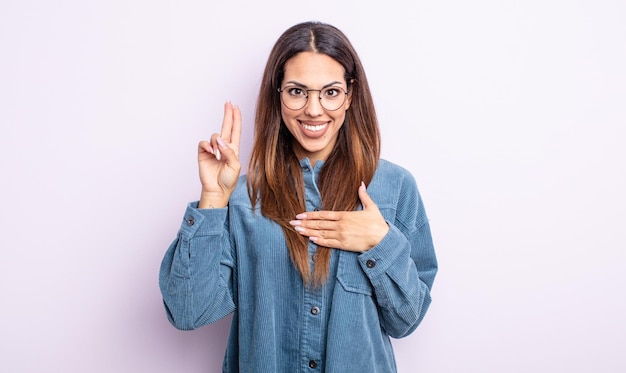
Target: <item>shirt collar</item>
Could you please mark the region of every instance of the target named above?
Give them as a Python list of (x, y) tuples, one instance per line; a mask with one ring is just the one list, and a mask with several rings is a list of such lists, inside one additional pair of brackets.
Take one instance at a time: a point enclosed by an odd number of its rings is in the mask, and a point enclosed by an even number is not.
[(309, 158), (307, 157), (301, 159), (300, 162), (302, 169), (310, 170), (316, 172), (320, 170), (324, 163), (325, 162), (321, 160), (317, 161), (315, 167), (312, 166)]

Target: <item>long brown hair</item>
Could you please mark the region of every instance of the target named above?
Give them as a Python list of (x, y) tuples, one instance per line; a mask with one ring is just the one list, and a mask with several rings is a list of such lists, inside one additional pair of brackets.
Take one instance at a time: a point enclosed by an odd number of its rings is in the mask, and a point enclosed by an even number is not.
[(377, 166), (380, 153), (380, 137), (377, 118), (365, 73), (358, 55), (345, 35), (333, 26), (318, 22), (304, 22), (291, 27), (282, 34), (273, 47), (264, 71), (256, 108), (255, 135), (247, 178), (248, 192), (253, 207), (260, 201), (261, 212), (264, 216), (275, 221), (282, 227), (293, 264), (300, 272), (305, 284), (322, 285), (328, 278), (331, 249), (319, 245), (314, 258), (314, 268), (311, 274), (308, 253), (308, 239), (295, 231), (289, 223), (297, 214), (305, 211), (304, 183), (300, 163), (292, 148), (293, 138), (281, 119), (281, 104), (278, 90), (282, 83), (285, 63), (299, 53), (306, 51), (328, 55), (344, 67), (346, 80), (351, 96), (351, 103), (344, 123), (338, 134), (336, 145), (320, 171), (318, 183), (324, 210), (349, 211), (356, 209), (359, 204), (357, 189), (362, 181), (369, 185)]

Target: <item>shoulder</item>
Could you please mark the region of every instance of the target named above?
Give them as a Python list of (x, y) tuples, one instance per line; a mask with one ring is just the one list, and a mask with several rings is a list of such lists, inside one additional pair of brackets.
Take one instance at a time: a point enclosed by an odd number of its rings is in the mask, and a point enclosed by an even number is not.
[(403, 179), (407, 178), (410, 179), (414, 179), (410, 171), (400, 165), (396, 164), (384, 159), (380, 159), (378, 166), (376, 170), (375, 177), (390, 177), (396, 179)]
[(417, 193), (417, 187), (415, 179), (412, 173), (405, 168), (397, 164), (391, 162), (384, 159), (380, 159), (373, 179), (370, 185), (372, 189), (376, 189), (380, 188), (388, 192), (392, 191), (403, 192), (414, 190)]

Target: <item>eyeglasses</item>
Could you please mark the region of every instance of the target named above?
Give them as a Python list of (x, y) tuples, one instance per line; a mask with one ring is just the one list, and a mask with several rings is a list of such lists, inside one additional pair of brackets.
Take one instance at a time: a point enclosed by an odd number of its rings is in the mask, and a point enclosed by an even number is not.
[(309, 96), (309, 92), (315, 91), (319, 93), (319, 98), (321, 106), (328, 111), (334, 111), (339, 109), (344, 103), (349, 92), (340, 87), (335, 87), (333, 86), (321, 89), (307, 89), (297, 86), (288, 86), (278, 90), (283, 104), (290, 110), (299, 110), (306, 106)]

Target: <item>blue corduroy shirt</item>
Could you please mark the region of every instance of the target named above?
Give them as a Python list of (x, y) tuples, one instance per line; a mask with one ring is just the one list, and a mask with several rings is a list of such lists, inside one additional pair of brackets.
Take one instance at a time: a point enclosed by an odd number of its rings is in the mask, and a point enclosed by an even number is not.
[[(397, 372), (390, 337), (401, 338), (413, 332), (424, 316), (431, 301), (430, 292), (437, 270), (437, 263), (427, 217), (415, 180), (406, 169), (382, 159), (367, 190), (391, 229), (378, 245), (366, 252), (357, 253), (333, 249), (330, 266), (330, 279), (321, 287), (304, 286), (300, 275), (291, 262), (282, 230), (278, 224), (262, 216), (260, 209), (252, 207), (247, 192), (245, 176), (241, 177), (226, 209), (197, 209), (197, 201), (188, 205), (178, 234), (166, 252), (161, 265), (159, 282), (169, 320), (178, 329), (189, 330), (214, 322), (233, 312), (232, 324), (223, 367), (223, 372), (320, 372), (357, 373)], [(317, 162), (314, 168), (306, 157), (301, 163), (305, 186), (307, 212), (322, 206), (316, 179), (323, 162)], [(310, 242), (309, 250), (312, 255), (317, 247)]]

